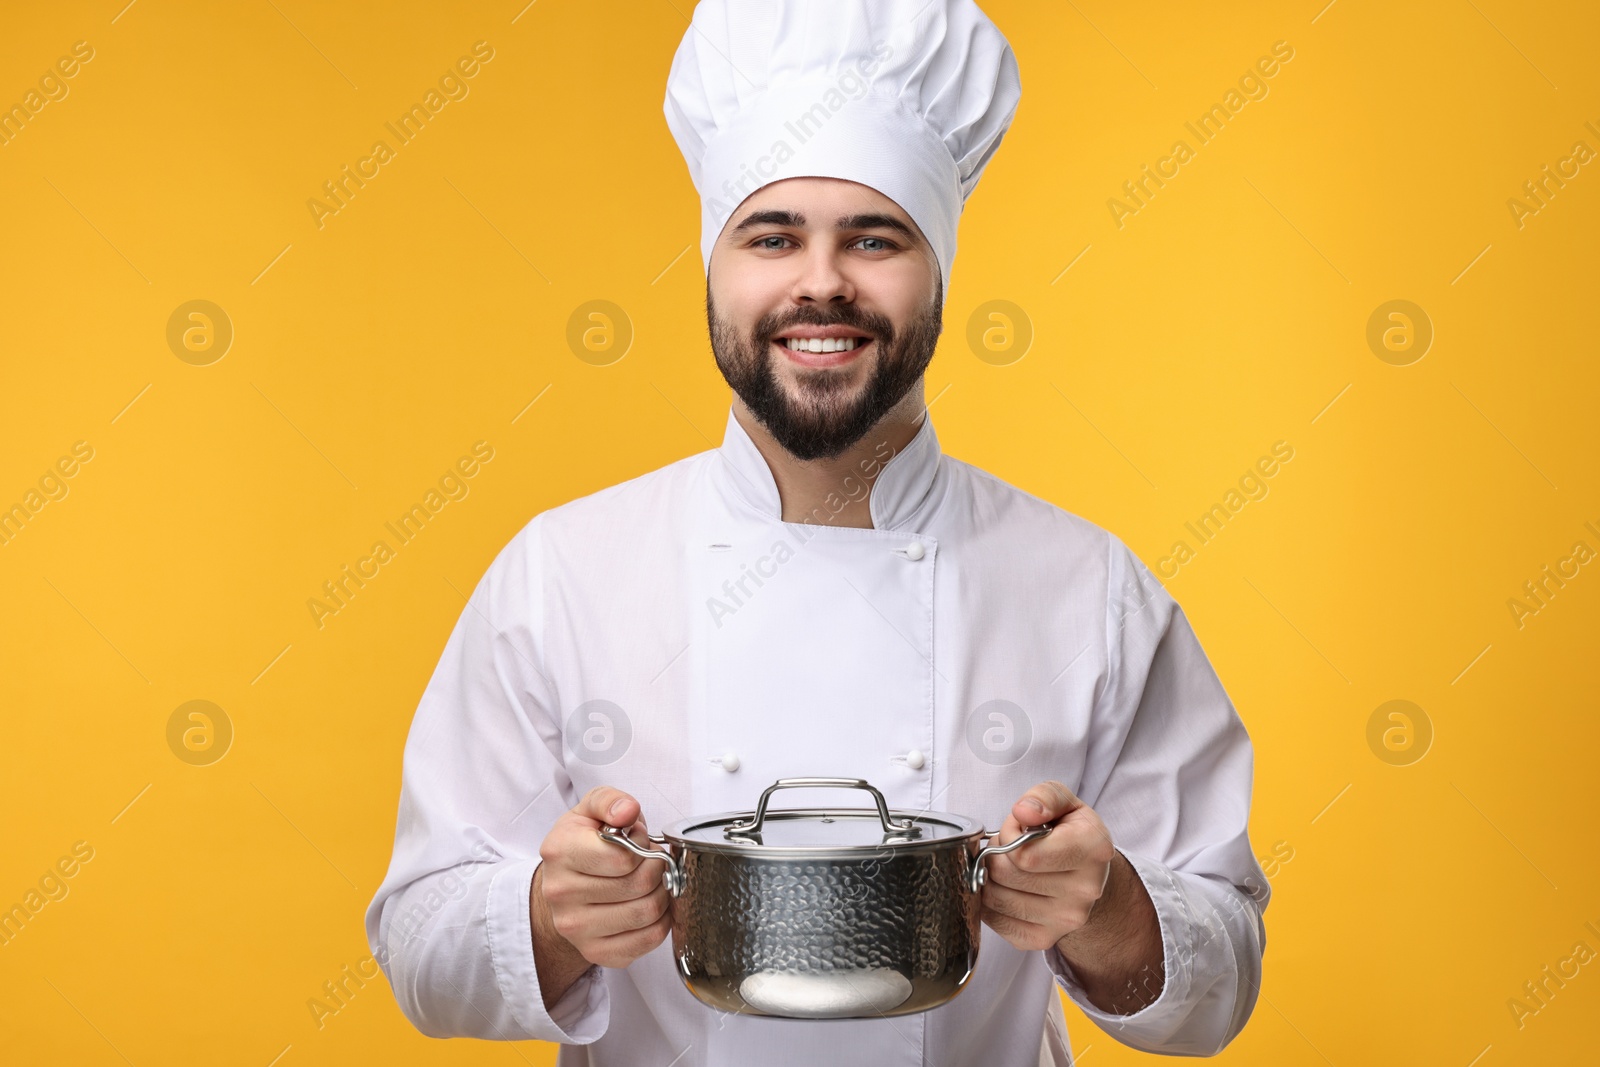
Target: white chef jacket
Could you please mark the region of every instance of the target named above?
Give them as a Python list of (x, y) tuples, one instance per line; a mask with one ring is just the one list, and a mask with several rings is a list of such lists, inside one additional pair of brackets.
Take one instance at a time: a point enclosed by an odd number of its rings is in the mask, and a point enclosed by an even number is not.
[[(784, 522), (772, 471), (730, 409), (723, 445), (536, 515), (496, 557), (464, 608), (422, 697), (406, 741), (393, 861), (365, 916), (367, 936), (406, 1017), (426, 1035), (563, 1042), (558, 1063), (634, 1067), (676, 1064), (1068, 1065), (1073, 1061), (1056, 986), (1123, 1044), (1153, 1052), (1209, 1056), (1228, 1044), (1251, 1014), (1259, 987), (1268, 886), (1246, 836), (1254, 760), (1248, 735), (1182, 611), (1130, 549), (1108, 531), (941, 452), (930, 416), (870, 486), (871, 529)], [(965, 814), (996, 830), (1028, 787), (1054, 778), (1096, 810), (1147, 888), (1160, 923), (1165, 983), (1156, 1001), (1127, 1016), (1097, 1010), (1057, 951), (1019, 951), (986, 926), (972, 980), (951, 1002), (924, 1013), (874, 1020), (792, 1020), (724, 1013), (697, 1001), (678, 977), (670, 938), (625, 969), (590, 968), (547, 1013), (536, 977), (528, 902), (542, 838), (592, 786), (614, 785), (639, 799), (652, 833), (694, 815), (751, 810), (764, 786), (791, 775), (867, 778), (899, 809)], [(865, 795), (806, 789), (774, 794), (773, 807), (871, 804)]]

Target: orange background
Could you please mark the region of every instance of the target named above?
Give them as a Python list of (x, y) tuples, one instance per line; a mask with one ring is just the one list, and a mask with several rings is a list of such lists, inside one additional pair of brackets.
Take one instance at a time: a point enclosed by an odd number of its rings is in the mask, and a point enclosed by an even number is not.
[[(26, 509), (0, 548), (0, 644), (5, 651), (0, 907), (23, 901), (63, 856), (73, 873), (0, 952), (7, 1053), (19, 1063), (551, 1063), (553, 1046), (428, 1040), (409, 1027), (380, 977), (319, 1022), (307, 1002), (368, 955), (361, 915), (389, 862), (403, 741), (417, 700), (469, 592), (495, 553), (537, 512), (718, 444), (729, 397), (706, 345), (697, 201), (661, 114), (665, 75), (691, 9), (689, 0), (471, 5), (112, 3), (19, 7), (0, 36), (0, 104), (19, 103), (79, 40), (94, 53), (0, 150), (7, 254), (0, 256), (0, 506)], [(1581, 163), (1535, 213), (1507, 205), (1582, 142), (1600, 151), (1595, 14), (1590, 5), (1471, 2), (1181, 5), (988, 3), (1018, 55), (1025, 92), (1014, 126), (967, 208), (928, 395), (944, 449), (1118, 533), (1154, 568), (1186, 539), (1194, 557), (1163, 568), (1257, 745), (1252, 838), (1273, 880), (1262, 998), (1227, 1064), (1574, 1064), (1594, 1061), (1600, 970), (1591, 960), (1521, 1023), (1507, 1003), (1584, 944), (1600, 951), (1600, 879), (1589, 816), (1597, 808), (1594, 658), (1600, 579), (1587, 561), (1520, 623), (1508, 602), (1581, 542), (1600, 550), (1593, 300), (1600, 175)], [(494, 456), (345, 608), (317, 624), (305, 604), (481, 440)], [(307, 205), (480, 40), (494, 52), (447, 105), (320, 228)], [(1294, 54), (1207, 145), (1185, 130), (1281, 40)], [(1294, 453), (1204, 546), (1185, 530), (1280, 440)], [(602, 358), (568, 345), (569, 317), (591, 299), (620, 307), (632, 343)], [(1120, 227), (1108, 202), (1182, 138), (1194, 155)], [(168, 320), (189, 300), (211, 301), (234, 335), (168, 345)], [(1074, 1044), (1090, 1065), (1142, 1061), (1068, 1008)], [(168, 724), (195, 700), (211, 704), (208, 734)], [(49, 474), (79, 441), (93, 454), (66, 478)], [(1368, 320), (1393, 299), (1416, 305), (1406, 320)]]

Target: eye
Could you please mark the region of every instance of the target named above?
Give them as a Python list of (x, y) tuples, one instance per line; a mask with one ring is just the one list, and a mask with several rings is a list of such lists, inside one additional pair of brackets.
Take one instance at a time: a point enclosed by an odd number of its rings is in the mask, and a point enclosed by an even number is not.
[[(752, 247), (769, 251), (779, 251), (787, 244), (794, 244), (792, 240), (784, 236), (775, 234), (758, 238), (752, 242)], [(883, 237), (879, 236), (868, 235), (857, 239), (851, 245), (858, 245), (864, 242), (876, 242), (876, 247), (865, 247), (863, 251), (874, 252), (894, 251), (897, 247), (894, 243)]]

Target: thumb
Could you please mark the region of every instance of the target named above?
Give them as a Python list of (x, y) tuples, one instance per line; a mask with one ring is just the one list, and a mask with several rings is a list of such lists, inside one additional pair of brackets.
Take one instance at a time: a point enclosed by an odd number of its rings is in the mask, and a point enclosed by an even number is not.
[(577, 814), (594, 820), (600, 823), (623, 828), (631, 827), (641, 814), (641, 808), (637, 800), (621, 790), (607, 786), (599, 786), (587, 793), (573, 810)]
[(1070, 812), (1083, 806), (1083, 802), (1070, 790), (1060, 782), (1048, 781), (1031, 787), (1013, 806), (1012, 813), (1021, 826), (1034, 826), (1057, 819)]

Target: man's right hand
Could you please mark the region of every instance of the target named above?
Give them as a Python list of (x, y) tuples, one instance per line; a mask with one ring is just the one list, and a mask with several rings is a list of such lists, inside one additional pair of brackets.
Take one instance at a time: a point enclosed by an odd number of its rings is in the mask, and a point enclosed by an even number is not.
[[(637, 856), (619, 845), (601, 840), (597, 832), (602, 826), (627, 827), (631, 838), (648, 849), (650, 845), (639, 802), (619, 789), (604, 786), (593, 789), (556, 823), (539, 848), (542, 860), (532, 887), (536, 961), (540, 950), (541, 920), (548, 920), (543, 932), (553, 932), (585, 961), (578, 974), (589, 964), (623, 968), (661, 944), (671, 929), (671, 898), (663, 883), (663, 864)], [(573, 973), (557, 990), (545, 990), (547, 1003), (553, 1003), (578, 975)]]

